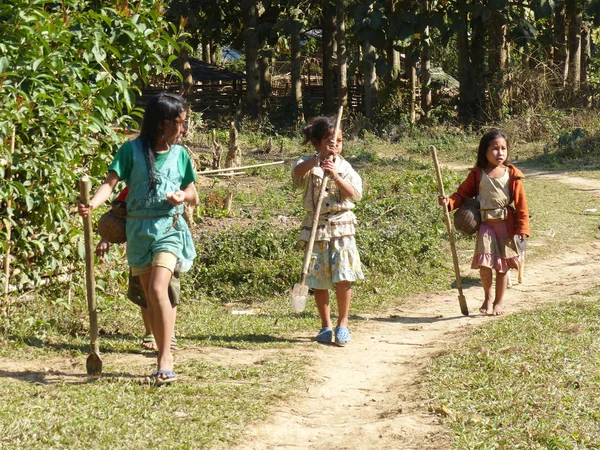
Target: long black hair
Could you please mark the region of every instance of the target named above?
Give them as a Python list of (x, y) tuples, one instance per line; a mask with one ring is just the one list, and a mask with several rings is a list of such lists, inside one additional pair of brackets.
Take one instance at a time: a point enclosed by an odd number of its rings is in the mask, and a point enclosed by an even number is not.
[(156, 173), (155, 169), (156, 153), (156, 147), (159, 140), (163, 136), (165, 122), (176, 119), (187, 109), (185, 101), (180, 95), (167, 92), (162, 92), (149, 99), (146, 106), (141, 129), (140, 136), (148, 169), (148, 173), (150, 181), (149, 193), (155, 189), (156, 185)]
[(310, 121), (310, 122), (302, 131), (305, 137), (303, 144), (310, 142), (314, 144), (314, 140), (320, 141), (323, 139), (328, 137), (333, 131), (335, 127), (335, 117), (316, 117)]
[(507, 149), (507, 161), (509, 154), (510, 150), (508, 138), (506, 134), (502, 131), (498, 129), (493, 129), (489, 131), (481, 138), (478, 149), (476, 166), (483, 168), (487, 167), (488, 163), (487, 156), (487, 151), (490, 144), (493, 140), (497, 139), (502, 138), (506, 141)]

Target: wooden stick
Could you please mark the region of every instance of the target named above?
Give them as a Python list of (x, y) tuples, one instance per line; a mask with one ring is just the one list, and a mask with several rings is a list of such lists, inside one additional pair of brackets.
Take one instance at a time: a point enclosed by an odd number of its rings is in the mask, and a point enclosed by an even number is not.
[[(91, 212), (83, 218), (85, 245), (86, 277), (86, 292), (90, 324), (90, 352), (86, 364), (88, 375), (100, 375), (102, 371), (102, 362), (99, 355), (98, 326), (97, 319), (97, 307), (95, 293), (95, 285), (94, 262), (92, 219)], [(85, 175), (80, 180), (80, 200), (85, 205), (89, 205), (90, 199), (90, 180), (89, 176)]]
[[(444, 213), (446, 227), (449, 237), (449, 241), (453, 260), (454, 268), (459, 296), (458, 298), (462, 314), (468, 317), (469, 313), (465, 297), (463, 294), (459, 263), (455, 245), (455, 241), (449, 212), (447, 205), (442, 206)], [(445, 197), (445, 193), (441, 173), (437, 157), (436, 147), (432, 146), (430, 148), (435, 168), (439, 188), (441, 196)]]
[(247, 173), (243, 171), (240, 172), (234, 172), (218, 173), (214, 173), (204, 175), (207, 177), (230, 177), (238, 175), (243, 175)]
[(204, 175), (214, 173), (219, 173), (223, 172), (240, 170), (245, 169), (275, 165), (282, 164), (286, 161), (280, 160), (282, 161), (278, 161), (253, 165), (234, 167), (219, 169), (200, 171), (196, 173), (200, 175)]
[[(321, 207), (327, 187), (328, 173), (324, 171), (321, 188), (316, 206), (315, 207), (313, 220), (310, 237), (305, 250), (305, 256), (301, 276), (301, 284), (305, 284), (307, 274), (311, 259), (312, 252), (317, 231)], [(343, 106), (340, 106), (337, 116), (333, 136), (334, 142), (337, 142), (337, 136), (339, 132), (343, 110)], [(327, 159), (332, 159), (334, 155), (330, 155)]]

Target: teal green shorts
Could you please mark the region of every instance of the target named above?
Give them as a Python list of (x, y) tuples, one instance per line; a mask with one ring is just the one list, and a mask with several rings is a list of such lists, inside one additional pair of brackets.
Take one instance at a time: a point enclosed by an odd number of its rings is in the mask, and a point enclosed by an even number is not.
[(359, 255), (354, 236), (344, 236), (337, 238), (333, 238), (329, 241), (319, 241), (315, 242), (312, 253), (306, 281), (306, 284), (309, 288), (322, 290), (333, 289), (337, 283), (344, 281), (356, 281), (364, 279)]

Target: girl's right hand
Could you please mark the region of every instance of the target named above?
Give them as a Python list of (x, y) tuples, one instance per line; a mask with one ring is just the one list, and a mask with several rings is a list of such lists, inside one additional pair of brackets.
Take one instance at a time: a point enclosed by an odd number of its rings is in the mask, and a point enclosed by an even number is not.
[(80, 201), (78, 204), (78, 214), (82, 217), (86, 217), (90, 214), (93, 209), (93, 207), (91, 203), (91, 201), (89, 205), (85, 205)]
[(441, 194), (438, 198), (438, 202), (440, 206), (444, 206), (448, 205), (449, 201), (449, 197), (447, 196), (442, 196)]

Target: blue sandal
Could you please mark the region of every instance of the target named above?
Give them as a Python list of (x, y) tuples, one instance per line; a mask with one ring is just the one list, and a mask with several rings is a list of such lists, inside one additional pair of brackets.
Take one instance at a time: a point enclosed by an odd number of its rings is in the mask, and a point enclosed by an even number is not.
[(350, 343), (351, 339), (351, 337), (348, 328), (344, 328), (338, 327), (335, 331), (335, 344), (339, 346), (344, 346), (349, 343)]
[(176, 381), (177, 377), (176, 373), (171, 370), (158, 370), (152, 373), (152, 377), (156, 385), (160, 385)]
[(333, 338), (333, 332), (332, 328), (327, 327), (323, 327), (319, 332), (316, 337), (316, 341), (322, 343), (331, 343)]

